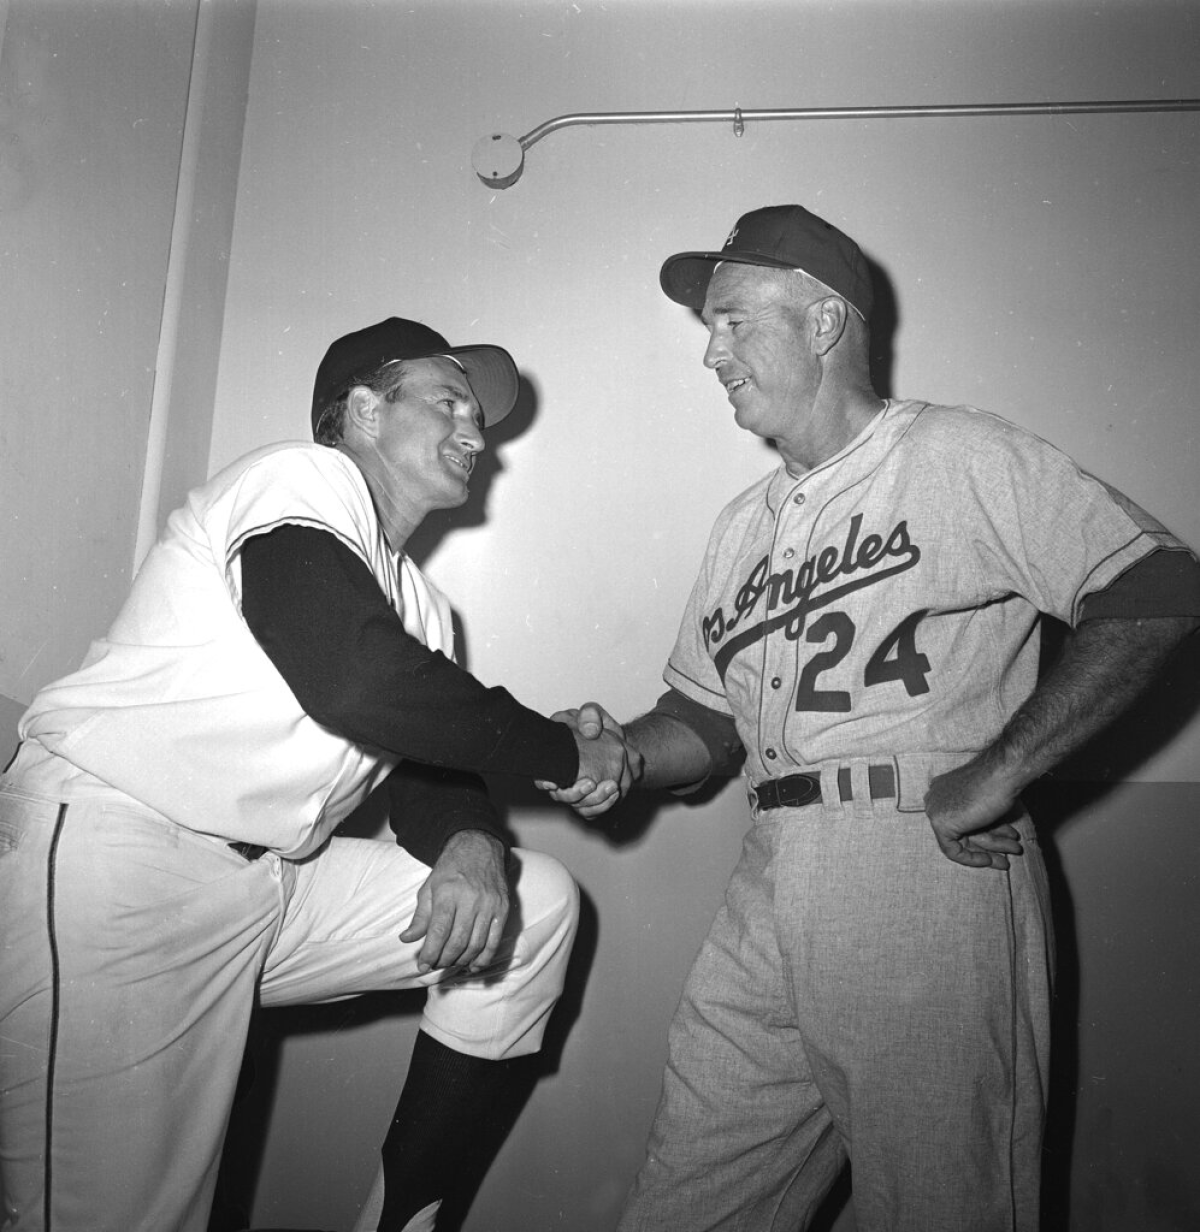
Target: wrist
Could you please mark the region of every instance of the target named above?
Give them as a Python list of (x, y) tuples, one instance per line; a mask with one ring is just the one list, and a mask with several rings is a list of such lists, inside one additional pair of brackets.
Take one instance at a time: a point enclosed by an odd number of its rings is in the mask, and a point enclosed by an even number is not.
[(451, 833), (443, 843), (439, 853), (439, 858), (446, 855), (454, 855), (473, 850), (477, 852), (486, 850), (489, 845), (496, 855), (504, 856), (507, 851), (507, 846), (500, 836), (491, 831), (477, 828), (462, 828)]
[(1014, 797), (1040, 775), (1041, 770), (1032, 765), (1031, 759), (1001, 740), (979, 753), (968, 765), (982, 783), (991, 793)]

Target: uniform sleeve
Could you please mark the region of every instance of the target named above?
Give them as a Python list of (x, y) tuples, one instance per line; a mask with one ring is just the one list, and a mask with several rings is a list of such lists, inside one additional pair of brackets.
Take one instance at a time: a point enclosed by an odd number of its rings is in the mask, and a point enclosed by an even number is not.
[(1064, 453), (1041, 439), (994, 416), (976, 412), (968, 430), (957, 439), (940, 441), (956, 465), (938, 457), (936, 474), (947, 486), (943, 500), (956, 488), (959, 534), (979, 581), (979, 593), (984, 599), (1019, 594), (1045, 613), (1071, 625), (1078, 625), (1085, 598), (1105, 589), (1141, 559), (1160, 548), (1186, 550), (1185, 546), (1148, 513), (1115, 489), (1086, 472)]
[(455, 833), (465, 830), (481, 830), (495, 837), (507, 847), (511, 846), (508, 835), (503, 831), (482, 779), (474, 774), (404, 761), (394, 770), (387, 781), (389, 801), (389, 825), (401, 846), (417, 859), (433, 867), (446, 841)]
[(674, 646), (663, 674), (664, 681), (671, 688), (697, 704), (724, 716), (732, 718), (733, 711), (726, 697), (724, 683), (715, 663), (708, 644), (709, 635), (715, 635), (719, 639), (725, 630), (710, 630), (707, 616), (714, 564), (721, 556), (723, 542), (731, 516), (729, 506), (718, 518), (711, 533), (704, 560), (687, 602)]
[(285, 525), (245, 540), (241, 550), (242, 612), (250, 630), (311, 718), (358, 744), (379, 748), (404, 758), (444, 768), (548, 780), (564, 786), (574, 782), (579, 764), (571, 730), (521, 705), (503, 687), (488, 688), (444, 656), (409, 635), (362, 560), (331, 533), (311, 527)]
[(1103, 618), (1148, 619), (1159, 617), (1200, 616), (1200, 562), (1188, 551), (1158, 549), (1137, 562), (1107, 587), (1086, 597), (1081, 607), (1081, 621)]
[(309, 445), (283, 448), (263, 455), (240, 473), (227, 507), (227, 521), (214, 524), (223, 541), (213, 545), (216, 555), (229, 563), (236, 558), (244, 541), (284, 525), (299, 525), (328, 532), (365, 560), (375, 524), (370, 497), (356, 467), (337, 451), (324, 446)]

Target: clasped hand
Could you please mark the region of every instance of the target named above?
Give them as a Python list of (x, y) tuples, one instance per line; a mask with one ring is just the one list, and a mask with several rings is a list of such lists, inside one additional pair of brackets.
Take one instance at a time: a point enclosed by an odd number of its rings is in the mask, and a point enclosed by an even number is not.
[(642, 774), (643, 758), (636, 748), (626, 742), (622, 727), (598, 704), (590, 702), (581, 707), (558, 712), (550, 717), (571, 727), (575, 736), (579, 757), (578, 775), (575, 784), (562, 788), (551, 782), (538, 781), (537, 786), (546, 791), (554, 801), (567, 804), (583, 817), (590, 818), (606, 812), (625, 796)]

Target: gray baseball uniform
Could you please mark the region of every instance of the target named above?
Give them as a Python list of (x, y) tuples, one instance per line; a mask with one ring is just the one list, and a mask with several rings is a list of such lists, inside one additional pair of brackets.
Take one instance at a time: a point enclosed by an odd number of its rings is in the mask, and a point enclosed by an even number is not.
[(687, 982), (671, 1032), (662, 1103), (620, 1232), (680, 1227), (744, 1232), (802, 1225), (850, 1155), (859, 1232), (1010, 1232), (1037, 1227), (1039, 1159), (1047, 1071), (1052, 940), (1044, 868), (1029, 819), (1018, 822), (1026, 850), (1007, 872), (967, 869), (943, 858), (922, 810), (928, 782), (989, 744), (1036, 684), (1039, 613), (1075, 623), (1082, 603), (1156, 548), (1187, 550), (1153, 519), (1029, 432), (977, 410), (891, 401), (866, 430), (838, 454), (796, 479), (782, 467), (737, 497), (719, 516), (664, 676), (674, 690), (736, 721), (751, 785), (807, 771), (821, 783), (816, 801), (750, 799), (753, 822), (725, 901)]

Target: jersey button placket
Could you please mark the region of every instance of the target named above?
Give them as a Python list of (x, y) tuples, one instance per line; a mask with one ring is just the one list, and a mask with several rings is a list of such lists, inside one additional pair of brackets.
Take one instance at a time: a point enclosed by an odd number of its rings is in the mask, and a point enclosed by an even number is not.
[[(772, 640), (769, 657), (771, 666), (770, 686), (772, 695), (768, 707), (774, 720), (770, 731), (786, 743), (764, 751), (764, 758), (777, 759), (781, 754), (785, 756), (787, 766), (791, 765), (796, 752), (790, 752), (786, 741), (792, 716), (792, 705), (795, 696), (801, 641), (789, 641), (780, 630)], [(799, 555), (793, 543), (806, 541), (801, 529), (801, 512), (807, 496), (802, 492), (793, 492), (780, 517), (779, 527), (781, 532), (791, 531), (791, 542), (779, 554), (780, 559), (787, 562), (786, 568), (792, 570), (794, 579)], [(787, 774), (786, 766), (777, 766), (775, 774)]]
[[(761, 759), (769, 775), (776, 776), (786, 773), (792, 759), (782, 743), (790, 715), (795, 674), (796, 645), (787, 639), (783, 628), (777, 628), (769, 635), (764, 658), (762, 679), (765, 686), (761, 702), (762, 733), (774, 743), (762, 746)], [(804, 539), (789, 514), (806, 502), (804, 492), (793, 492), (779, 515), (776, 531), (777, 549), (773, 557), (777, 564), (772, 572), (791, 575), (794, 585), (799, 553), (794, 543)], [(781, 588), (781, 604), (787, 606), (782, 596), (793, 587), (789, 585)], [(782, 607), (771, 611), (772, 616), (778, 615)]]

